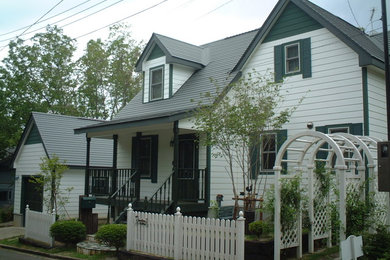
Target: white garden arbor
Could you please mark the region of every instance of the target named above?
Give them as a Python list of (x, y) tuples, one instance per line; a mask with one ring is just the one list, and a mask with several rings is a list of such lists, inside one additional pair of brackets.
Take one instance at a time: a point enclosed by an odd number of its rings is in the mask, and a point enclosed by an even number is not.
[[(381, 204), (388, 206), (388, 193), (381, 194), (377, 192), (376, 177), (376, 152), (378, 139), (364, 136), (356, 136), (345, 133), (325, 134), (314, 131), (304, 131), (293, 136), (286, 140), (279, 150), (276, 159), (274, 168), (275, 176), (275, 207), (274, 222), (275, 226), (274, 233), (274, 259), (280, 259), (280, 250), (285, 248), (296, 247), (298, 257), (302, 256), (302, 218), (300, 209), (295, 227), (281, 233), (281, 207), (280, 180), (284, 178), (291, 178), (298, 174), (302, 175), (302, 182), (308, 198), (308, 212), (310, 224), (309, 239), (309, 252), (314, 252), (314, 240), (326, 238), (330, 247), (331, 245), (330, 214), (328, 208), (329, 202), (337, 196), (328, 193), (327, 196), (316, 201), (316, 208), (313, 201), (318, 195), (320, 182), (314, 173), (317, 162), (323, 162), (326, 170), (335, 171), (335, 181), (339, 195), (338, 207), (341, 225), (340, 232), (340, 241), (345, 240), (346, 214), (346, 192), (347, 186), (356, 189), (366, 180), (366, 165), (368, 175), (370, 179), (370, 191), (375, 191), (376, 197)], [(386, 223), (388, 214), (381, 214), (381, 222)], [(287, 174), (282, 174), (283, 164), (287, 164)], [(284, 159), (286, 154), (288, 154), (288, 159)]]

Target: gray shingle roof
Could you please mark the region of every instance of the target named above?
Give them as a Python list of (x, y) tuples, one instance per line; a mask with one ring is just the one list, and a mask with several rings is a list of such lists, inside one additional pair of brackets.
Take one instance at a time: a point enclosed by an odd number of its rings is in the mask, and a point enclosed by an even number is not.
[[(370, 37), (371, 39), (378, 47), (379, 48), (383, 51), (384, 48), (383, 33), (377, 33), (379, 34), (371, 35)], [(388, 31), (388, 42), (390, 42), (390, 31)], [(390, 44), (388, 47), (390, 53)]]
[[(65, 160), (68, 165), (75, 166), (85, 166), (86, 162), (86, 139), (85, 135), (75, 135), (73, 129), (92, 125), (102, 121), (76, 117), (45, 113), (33, 112), (32, 114), (32, 118), (38, 129), (46, 151), (50, 158), (55, 153), (61, 160)], [(90, 166), (102, 166), (112, 167), (112, 156), (113, 152), (112, 145), (112, 140), (108, 140), (93, 138), (91, 141), (91, 158)]]
[[(235, 77), (237, 73), (230, 73), (233, 68), (243, 54), (257, 32), (257, 30), (255, 30), (200, 46), (203, 49), (208, 48), (210, 61), (204, 68), (197, 71), (193, 74), (171, 98), (147, 103), (142, 103), (142, 93), (138, 93), (118, 114), (112, 121), (96, 125), (96, 127), (119, 124), (127, 122), (157, 118), (164, 116), (170, 116), (187, 112), (197, 107), (198, 103), (201, 99), (201, 95), (209, 91), (212, 95), (216, 93), (216, 86), (224, 87)], [(169, 44), (173, 49), (174, 40), (170, 39), (171, 43)], [(183, 42), (177, 41), (180, 46)], [(217, 83), (212, 83), (210, 79)], [(85, 132), (81, 131), (76, 130), (76, 132)]]

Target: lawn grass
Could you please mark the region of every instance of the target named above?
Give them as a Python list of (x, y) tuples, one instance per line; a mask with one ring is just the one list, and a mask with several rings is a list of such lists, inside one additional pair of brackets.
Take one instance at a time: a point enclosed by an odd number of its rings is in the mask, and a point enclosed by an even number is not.
[(338, 256), (339, 250), (339, 246), (335, 246), (333, 247), (324, 249), (324, 250), (319, 251), (312, 254), (307, 254), (302, 257), (303, 260), (322, 260), (331, 259), (335, 259), (336, 256)]
[(42, 252), (50, 254), (55, 254), (59, 255), (72, 257), (81, 259), (96, 260), (102, 260), (106, 258), (106, 257), (110, 257), (115, 256), (115, 253), (109, 252), (105, 252), (97, 255), (93, 255), (91, 256), (78, 253), (76, 247), (74, 246), (64, 246), (54, 247), (50, 249), (40, 248), (42, 247), (36, 247), (31, 245), (27, 245), (20, 242), (18, 237), (13, 237), (15, 238), (3, 239), (5, 240), (0, 240), (0, 244), (31, 250), (36, 251)]

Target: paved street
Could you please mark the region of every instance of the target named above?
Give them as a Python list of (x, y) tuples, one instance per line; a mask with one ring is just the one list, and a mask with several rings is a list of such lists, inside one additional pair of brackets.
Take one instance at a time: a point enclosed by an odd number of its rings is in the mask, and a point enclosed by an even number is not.
[(28, 254), (21, 252), (18, 251), (1, 248), (0, 249), (0, 259), (15, 260), (22, 260), (20, 259), (27, 260), (45, 260), (54, 259), (35, 255)]

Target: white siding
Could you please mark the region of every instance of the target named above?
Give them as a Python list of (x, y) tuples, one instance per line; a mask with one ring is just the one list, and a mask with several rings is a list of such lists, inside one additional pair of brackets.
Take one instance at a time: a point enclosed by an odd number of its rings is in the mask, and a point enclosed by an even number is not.
[[(15, 183), (15, 189), (14, 212), (18, 214), (21, 213), (20, 204), (21, 206), (21, 193), (22, 175), (36, 175), (40, 173), (40, 168), (41, 158), (45, 157), (46, 155), (42, 144), (33, 144), (31, 145), (23, 145), (19, 152), (18, 158), (15, 162), (15, 175), (17, 176), (17, 180)], [(61, 182), (61, 187), (64, 196), (69, 197), (69, 202), (65, 205), (65, 209), (60, 207), (59, 211), (59, 215), (67, 218), (68, 216), (72, 218), (78, 217), (78, 196), (84, 194), (84, 170), (80, 169), (71, 169), (64, 172)], [(97, 206), (93, 213), (99, 213), (99, 218), (106, 217), (107, 208), (102, 206)], [(70, 194), (66, 193), (66, 189), (70, 187), (74, 188)], [(46, 212), (45, 203), (43, 203), (43, 211)], [(45, 197), (49, 196), (48, 193)]]
[(173, 75), (172, 83), (173, 81), (172, 88), (172, 94), (176, 93), (177, 90), (183, 85), (185, 81), (187, 81), (194, 72), (194, 70), (188, 67), (174, 64), (176, 65), (173, 65)]
[(313, 122), (315, 126), (320, 126), (333, 124), (352, 123), (363, 123), (362, 84), (361, 69), (358, 64), (358, 55), (351, 49), (326, 29), (320, 29), (314, 31), (262, 44), (259, 45), (246, 64), (244, 72), (250, 71), (254, 68), (261, 73), (274, 72), (274, 46), (296, 40), (307, 38), (311, 38), (312, 77), (303, 79), (301, 75), (287, 77), (282, 87), (286, 98), (285, 103), (281, 105), (281, 108), (291, 107), (297, 104), (300, 98), (304, 97), (303, 101), (291, 118), (290, 123), (282, 128), (288, 129), (289, 136), (299, 131), (306, 130), (306, 122)]
[[(313, 122), (315, 126), (352, 123), (363, 123), (363, 112), (362, 73), (358, 63), (358, 55), (325, 28), (314, 31), (258, 45), (247, 62), (243, 70), (243, 75), (253, 69), (263, 74), (274, 71), (274, 46), (289, 42), (306, 38), (311, 38), (312, 76), (304, 79), (299, 75), (287, 77), (282, 88), (285, 95), (285, 102), (279, 107), (284, 108), (297, 105), (299, 100), (304, 97), (303, 101), (291, 118), (289, 123), (282, 127), (288, 130), (288, 137), (306, 129), (307, 122)], [(227, 162), (222, 158), (212, 158), (211, 173), (211, 184), (210, 199), (214, 201), (217, 194), (224, 194), (224, 200), (223, 205), (230, 205), (234, 203), (233, 199), (232, 185), (227, 173)], [(235, 167), (236, 176), (235, 181), (237, 192), (243, 191), (244, 187), (239, 168)], [(273, 175), (263, 175), (260, 186), (273, 184)], [(370, 74), (370, 79), (372, 82), (374, 76)]]
[(385, 79), (384, 74), (372, 69), (368, 69), (368, 89), (369, 121), (369, 135), (375, 137), (387, 140), (387, 128), (386, 105), (386, 100)]
[(169, 67), (170, 66), (165, 63), (166, 59), (165, 55), (164, 57), (157, 58), (152, 60), (146, 61), (143, 62), (143, 70), (145, 73), (143, 94), (143, 102), (149, 102), (149, 85), (150, 87), (149, 78), (149, 73), (151, 68), (153, 68), (164, 65), (164, 88), (163, 93), (164, 99), (169, 97)]
[(41, 163), (41, 158), (46, 156), (44, 149), (42, 144), (32, 144), (30, 145), (23, 145), (19, 151), (17, 159), (14, 164), (16, 181), (15, 182), (15, 186), (14, 209), (14, 213), (18, 214), (22, 213), (20, 208), (21, 204), (21, 195), (22, 175), (36, 175), (40, 172), (40, 168), (39, 163)]

